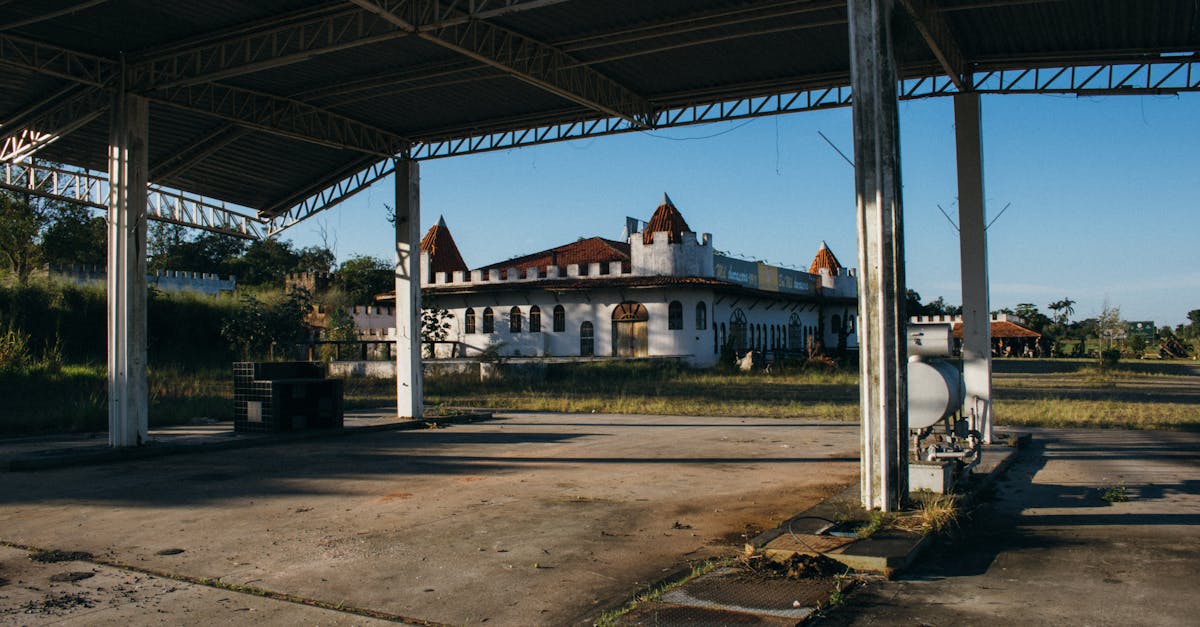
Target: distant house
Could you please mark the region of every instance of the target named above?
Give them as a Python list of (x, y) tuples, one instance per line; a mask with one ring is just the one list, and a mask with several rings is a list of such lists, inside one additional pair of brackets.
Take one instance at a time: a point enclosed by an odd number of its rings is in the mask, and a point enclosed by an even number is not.
[[(994, 356), (1042, 356), (1046, 348), (1041, 345), (1041, 334), (1026, 326), (1023, 317), (1011, 314), (995, 313), (991, 315), (990, 330), (992, 342), (992, 352)], [(932, 323), (941, 322), (953, 324), (953, 335), (956, 347), (956, 354), (960, 350), (963, 334), (963, 320), (961, 315), (934, 315), (930, 316), (915, 316), (910, 319), (912, 323)]]
[[(695, 234), (666, 194), (648, 222), (628, 218), (621, 240), (592, 237), (469, 270), (443, 218), (428, 231), (421, 243), (422, 306), (445, 309), (452, 314), (449, 342), (437, 346), (436, 357), (475, 356), (492, 347), (502, 356), (585, 358), (678, 357), (697, 367), (716, 363), (725, 344), (736, 352), (799, 353), (819, 346), (856, 351), (857, 284), (854, 271), (843, 267), (823, 242), (807, 272), (728, 257), (714, 251), (711, 234)], [(379, 297), (383, 301), (395, 301), (391, 294)]]

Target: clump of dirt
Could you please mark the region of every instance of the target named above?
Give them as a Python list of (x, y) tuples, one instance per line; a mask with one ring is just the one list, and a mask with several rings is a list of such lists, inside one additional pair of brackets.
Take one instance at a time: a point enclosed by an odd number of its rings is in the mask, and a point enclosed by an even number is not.
[(30, 601), (21, 608), (27, 614), (45, 614), (60, 615), (77, 607), (88, 608), (94, 607), (93, 601), (84, 594), (78, 593), (71, 594), (48, 595), (40, 601)]
[(8, 579), (1, 577), (0, 578), (0, 587), (4, 587), (10, 583)]
[(735, 530), (717, 536), (712, 543), (719, 545), (738, 546), (743, 545), (765, 531), (764, 526), (753, 522), (747, 522), (742, 525), (741, 529)]
[(95, 572), (77, 571), (71, 572), (57, 573), (49, 577), (49, 580), (53, 582), (77, 582), (94, 576)]
[(65, 551), (53, 549), (38, 551), (33, 553), (28, 557), (33, 561), (43, 563), (56, 563), (72, 561), (85, 561), (93, 559), (93, 555), (89, 553), (80, 551)]
[(737, 564), (748, 575), (759, 578), (812, 579), (830, 577), (843, 573), (847, 570), (845, 565), (823, 555), (793, 554), (788, 560), (781, 562), (770, 559), (758, 552), (740, 557)]

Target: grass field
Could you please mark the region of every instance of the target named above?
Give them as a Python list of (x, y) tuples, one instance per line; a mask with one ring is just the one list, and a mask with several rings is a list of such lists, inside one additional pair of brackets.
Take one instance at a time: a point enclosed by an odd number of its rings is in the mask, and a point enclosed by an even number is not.
[[(541, 411), (812, 418), (842, 421), (858, 420), (857, 372), (791, 370), (780, 373), (729, 373), (691, 370), (663, 363), (593, 363), (550, 367), (544, 380), (512, 379), (485, 382), (463, 375), (431, 377), (425, 381), (426, 405), (433, 411), (462, 407)], [(1097, 369), (1094, 362), (1085, 360), (1009, 360), (994, 361), (995, 420), (1000, 425), (1200, 430), (1200, 366), (1194, 362), (1142, 361), (1123, 363), (1108, 372)], [(69, 366), (56, 370), (37, 369), (0, 374), (0, 398), (7, 399), (0, 417), (0, 434), (104, 430), (106, 423), (105, 376), (103, 366)], [(230, 419), (232, 412), (231, 376), (223, 370), (162, 367), (150, 369), (150, 412), (152, 425), (181, 424), (197, 418)], [(393, 381), (356, 379), (346, 381), (346, 408), (390, 406), (396, 401)]]

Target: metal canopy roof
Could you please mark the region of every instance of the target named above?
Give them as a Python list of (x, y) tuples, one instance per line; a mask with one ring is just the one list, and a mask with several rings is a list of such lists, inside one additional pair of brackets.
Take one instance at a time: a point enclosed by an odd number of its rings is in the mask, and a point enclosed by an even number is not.
[[(849, 104), (849, 53), (846, 0), (260, 0), (247, 1), (51, 0), (18, 3), (0, 0), (0, 124), (6, 161), (33, 144), (46, 159), (103, 172), (109, 135), (106, 107), (121, 84), (150, 99), (151, 183), (243, 205), (285, 226), (334, 203), (390, 172), (390, 155), (427, 159), (565, 139)], [(1008, 93), (1157, 93), (1200, 90), (1200, 5), (1194, 0), (898, 0), (897, 59), (903, 78), (901, 97), (935, 96), (967, 90)]]

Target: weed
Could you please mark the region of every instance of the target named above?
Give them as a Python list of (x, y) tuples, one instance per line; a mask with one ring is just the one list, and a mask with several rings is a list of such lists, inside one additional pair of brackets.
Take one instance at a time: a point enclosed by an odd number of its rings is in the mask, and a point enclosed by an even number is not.
[(916, 511), (912, 519), (916, 524), (918, 532), (925, 534), (937, 533), (956, 526), (961, 514), (958, 495), (948, 494), (936, 494), (929, 490), (925, 489), (914, 492), (912, 496)]
[(594, 623), (595, 627), (614, 627), (624, 615), (645, 604), (659, 601), (664, 594), (716, 569), (720, 566), (727, 565), (729, 560), (711, 559), (692, 564), (690, 571), (679, 579), (655, 586), (640, 594), (620, 608), (604, 611)]
[(1122, 482), (1117, 484), (1105, 486), (1101, 488), (1100, 497), (1103, 501), (1110, 503), (1127, 502), (1130, 500), (1125, 484)]
[(871, 511), (865, 524), (857, 530), (857, 538), (862, 539), (868, 538), (876, 533), (892, 525), (896, 521), (896, 516), (893, 512)]

